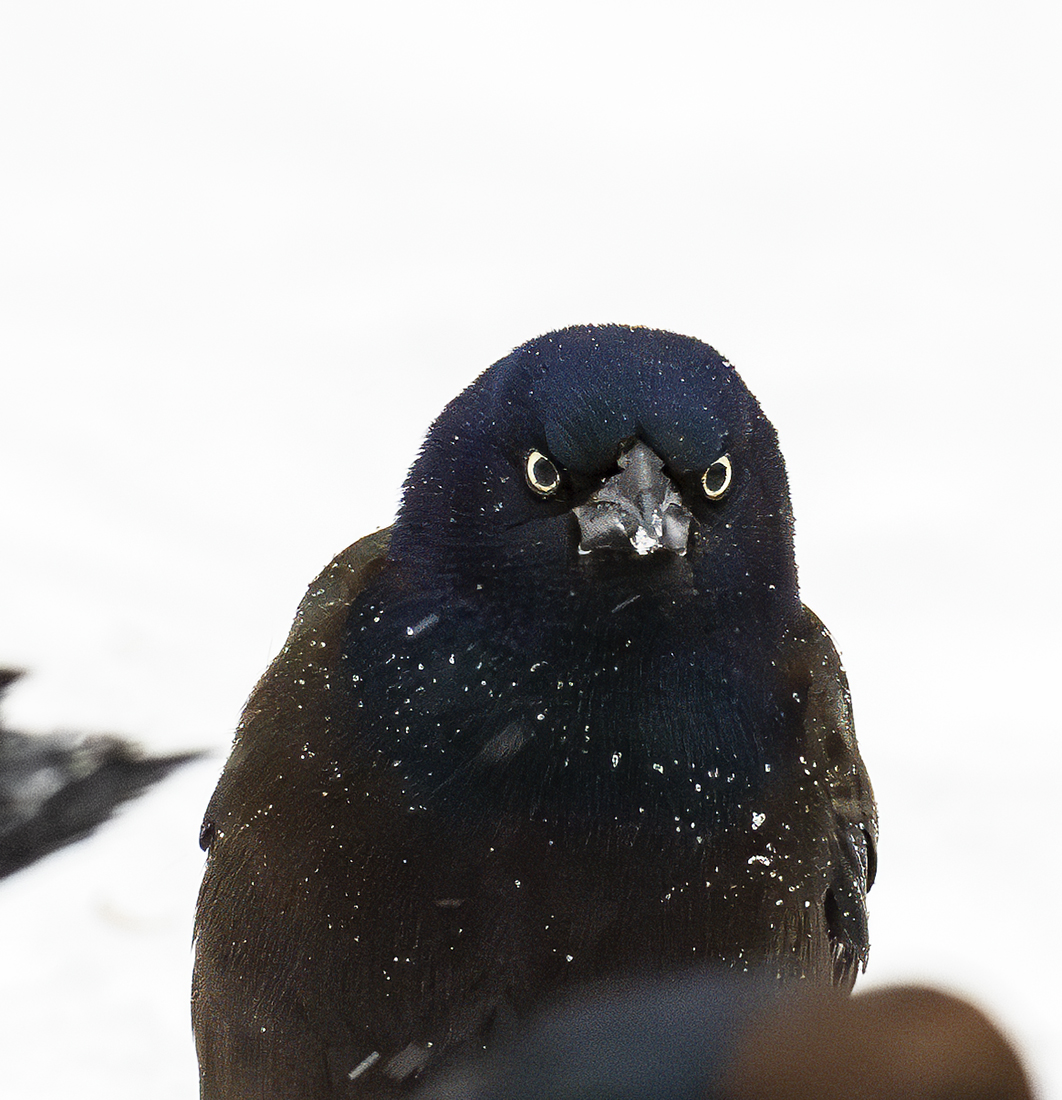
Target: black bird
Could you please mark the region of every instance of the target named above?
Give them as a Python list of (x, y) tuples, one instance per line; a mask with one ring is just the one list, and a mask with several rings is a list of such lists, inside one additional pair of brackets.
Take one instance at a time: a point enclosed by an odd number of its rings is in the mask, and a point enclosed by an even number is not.
[(827, 630), (799, 601), (787, 480), (774, 429), (733, 368), (708, 345), (663, 331), (612, 326), (571, 328), (533, 340), (490, 368), (439, 415), (408, 477), (396, 523), (342, 552), (310, 587), (285, 646), (251, 695), (200, 837), (210, 852), (198, 907), (193, 1009), (204, 1099), (403, 1096), (445, 1059), (491, 1040), (561, 987), (626, 970), (663, 970), (711, 959), (849, 987), (868, 954), (865, 893), (873, 879), (877, 812), (857, 747), (846, 680)]
[(729, 975), (711, 970), (647, 980), (608, 980), (565, 998), (483, 1057), (468, 1057), (417, 1092), (414, 1100), (854, 1100), (1033, 1100), (1030, 1085), (1018, 1054), (997, 1027), (978, 1008), (952, 995), (920, 986), (882, 988), (850, 998), (832, 989), (784, 986), (765, 975)]
[[(0, 877), (5, 877), (57, 849), (87, 836), (114, 813), (118, 806), (142, 793), (182, 764), (200, 757), (196, 752), (146, 758), (136, 745), (111, 735), (82, 736), (73, 734), (28, 735), (0, 727)], [(21, 673), (0, 669), (0, 696)]]

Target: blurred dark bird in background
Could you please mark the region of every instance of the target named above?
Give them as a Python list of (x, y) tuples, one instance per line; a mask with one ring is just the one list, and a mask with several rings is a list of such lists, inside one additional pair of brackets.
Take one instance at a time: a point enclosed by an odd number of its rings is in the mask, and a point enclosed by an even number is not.
[[(7, 876), (61, 847), (85, 837), (111, 817), (119, 805), (135, 797), (183, 764), (202, 755), (192, 752), (160, 757), (144, 757), (138, 746), (110, 735), (85, 736), (72, 734), (28, 735), (0, 727), (0, 877)], [(22, 674), (16, 671), (0, 670), (0, 696)]]
[(854, 734), (847, 682), (828, 632), (799, 599), (787, 478), (775, 431), (733, 368), (705, 343), (665, 332), (612, 326), (572, 328), (533, 340), (490, 368), (439, 415), (407, 479), (396, 524), (342, 552), (310, 587), (285, 646), (251, 695), (200, 836), (209, 856), (198, 907), (193, 1010), (204, 1100), (404, 1096), (452, 1056), (495, 1042), (511, 1024), (566, 987), (621, 972), (661, 972), (709, 961), (850, 988), (868, 953), (865, 895), (875, 876), (876, 808)]
[(416, 1094), (416, 1100), (881, 1100), (1032, 1100), (1031, 1088), (1017, 1054), (998, 1028), (972, 1005), (952, 995), (922, 987), (887, 987), (850, 998), (835, 991), (781, 984), (765, 976), (703, 972), (643, 981), (609, 981), (577, 994), (536, 1019), (511, 1040), (440, 1075)]

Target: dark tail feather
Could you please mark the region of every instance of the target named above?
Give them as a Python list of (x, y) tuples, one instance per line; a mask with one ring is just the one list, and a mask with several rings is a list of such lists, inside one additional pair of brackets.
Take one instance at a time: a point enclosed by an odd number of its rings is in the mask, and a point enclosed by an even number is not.
[[(137, 746), (115, 737), (62, 735), (32, 736), (0, 728), (0, 877), (7, 876), (55, 850), (84, 837), (112, 816), (117, 807), (152, 786), (180, 765), (202, 756), (196, 751), (146, 759)], [(0, 669), (0, 694), (20, 673)]]

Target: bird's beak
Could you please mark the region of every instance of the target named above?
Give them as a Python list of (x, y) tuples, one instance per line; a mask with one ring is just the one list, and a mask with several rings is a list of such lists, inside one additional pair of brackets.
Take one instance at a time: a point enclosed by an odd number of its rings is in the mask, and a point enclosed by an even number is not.
[(573, 509), (581, 530), (580, 554), (603, 549), (631, 549), (640, 556), (664, 549), (680, 555), (686, 554), (691, 516), (673, 482), (663, 471), (663, 461), (645, 444), (638, 440), (619, 460), (620, 472), (609, 479), (583, 504)]

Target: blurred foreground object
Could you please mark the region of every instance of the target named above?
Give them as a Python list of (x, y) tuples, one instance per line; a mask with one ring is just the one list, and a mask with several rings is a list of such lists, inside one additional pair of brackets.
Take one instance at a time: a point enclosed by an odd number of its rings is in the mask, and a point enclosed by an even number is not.
[(781, 985), (766, 977), (705, 973), (648, 982), (602, 983), (552, 1009), (488, 1056), (462, 1064), (423, 1087), (414, 1100), (1031, 1100), (1032, 1092), (1014, 1049), (982, 1012), (957, 997), (924, 987), (889, 987), (852, 997), (826, 989)]
[[(202, 755), (194, 752), (145, 759), (137, 746), (113, 736), (62, 734), (33, 736), (7, 730), (0, 719), (0, 877), (7, 876), (61, 847), (85, 837), (111, 816), (117, 807), (168, 775), (173, 769)], [(0, 669), (0, 697), (22, 673)]]
[(1017, 1054), (1003, 1034), (980, 1010), (960, 998), (924, 986), (891, 986), (848, 999), (824, 992), (805, 992), (788, 997), (743, 1036), (729, 1076), (730, 1085), (720, 1094), (730, 1100), (932, 1100), (1031, 1100), (1032, 1092)]

